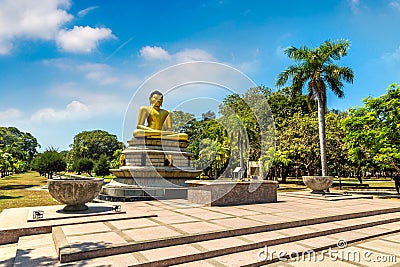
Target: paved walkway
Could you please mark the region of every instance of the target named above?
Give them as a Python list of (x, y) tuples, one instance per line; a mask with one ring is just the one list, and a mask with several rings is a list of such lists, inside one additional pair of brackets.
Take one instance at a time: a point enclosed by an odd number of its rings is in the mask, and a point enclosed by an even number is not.
[[(269, 254), (272, 248), (277, 251), (283, 250), (287, 252), (296, 250), (301, 251), (322, 244), (326, 241), (335, 243), (342, 237), (337, 234), (322, 234), (334, 228), (343, 228), (353, 225), (374, 223), (373, 213), (378, 210), (399, 209), (400, 203), (396, 201), (373, 199), (353, 199), (337, 201), (327, 201), (286, 196), (279, 194), (277, 203), (270, 203), (223, 207), (208, 207), (191, 204), (184, 200), (156, 201), (147, 201), (128, 203), (122, 203), (122, 209), (126, 214), (103, 215), (88, 217), (80, 217), (71, 219), (51, 218), (51, 212), (56, 212), (62, 206), (40, 207), (51, 220), (32, 222), (27, 221), (33, 208), (9, 209), (0, 214), (0, 230), (46, 226), (50, 225), (62, 231), (63, 242), (68, 245), (67, 254), (88, 250), (97, 250), (134, 245), (150, 244), (156, 242), (169, 242), (190, 236), (190, 244), (171, 243), (170, 247), (156, 248), (92, 259), (81, 260), (74, 263), (59, 264), (57, 252), (50, 233), (22, 237), (17, 247), (17, 243), (0, 246), (0, 265), (12, 266), (16, 254), (15, 266), (126, 266), (145, 263), (173, 256), (177, 258), (224, 248), (246, 246), (265, 240), (275, 239), (288, 240), (283, 244), (269, 247)], [(342, 253), (347, 251), (372, 252), (370, 256), (371, 262), (363, 258), (350, 261), (340, 261), (340, 266), (396, 266), (400, 266), (400, 233), (383, 236), (349, 245), (338, 252)], [(179, 266), (240, 266), (240, 254), (233, 253), (225, 256), (212, 257), (208, 259), (183, 264)], [(318, 252), (316, 262), (286, 261), (269, 264), (274, 266), (338, 266), (339, 259), (335, 262), (328, 258), (328, 255)], [(400, 210), (381, 215), (379, 220), (389, 220), (385, 227), (379, 228), (381, 231), (400, 230), (400, 222), (388, 223), (400, 217)], [(237, 235), (196, 241), (195, 237), (238, 231), (246, 228), (242, 235)], [(319, 239), (307, 238), (291, 241), (296, 235), (300, 236), (298, 230), (304, 237), (308, 233), (319, 232), (323, 236)], [(361, 230), (353, 232), (354, 236), (365, 237), (372, 234), (377, 228), (370, 228), (367, 232)], [(273, 230), (261, 233), (258, 229), (269, 227)], [(260, 249), (257, 249), (251, 254), (255, 261)], [(386, 262), (378, 262), (377, 256), (385, 256)], [(132, 218), (139, 216), (150, 216), (145, 218)], [(323, 265), (319, 261), (324, 254)], [(371, 212), (371, 216), (360, 215)], [(104, 204), (92, 204), (92, 207)]]

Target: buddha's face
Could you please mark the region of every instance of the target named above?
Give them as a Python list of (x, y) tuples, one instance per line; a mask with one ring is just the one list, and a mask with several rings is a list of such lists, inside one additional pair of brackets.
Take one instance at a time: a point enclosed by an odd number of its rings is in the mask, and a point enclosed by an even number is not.
[(155, 107), (159, 107), (158, 108), (162, 106), (163, 98), (163, 96), (159, 94), (153, 94), (150, 98), (150, 102), (151, 106)]

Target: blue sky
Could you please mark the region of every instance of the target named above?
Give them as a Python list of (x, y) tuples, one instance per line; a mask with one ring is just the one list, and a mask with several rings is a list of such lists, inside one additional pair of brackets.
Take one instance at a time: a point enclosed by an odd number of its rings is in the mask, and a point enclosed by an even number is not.
[[(173, 1), (39, 0), (0, 0), (0, 126), (15, 126), (36, 136), (43, 149), (50, 145), (66, 150), (74, 135), (84, 130), (103, 129), (115, 134), (122, 140), (124, 116), (130, 100), (139, 86), (153, 74), (174, 64), (196, 60), (220, 62), (236, 68), (248, 76), (258, 85), (262, 84), (272, 88), (277, 74), (291, 63), (282, 52), (288, 46), (317, 46), (325, 40), (348, 39), (352, 44), (350, 52), (339, 64), (351, 67), (355, 73), (354, 84), (346, 84), (344, 100), (328, 94), (328, 107), (342, 110), (362, 104), (360, 99), (370, 96), (378, 96), (384, 93), (389, 84), (400, 81), (400, 0), (346, 0), (304, 1), (280, 0), (258, 1), (225, 0), (195, 1)], [(203, 104), (198, 107), (197, 113), (205, 112), (213, 107)], [(165, 107), (169, 108), (167, 102), (171, 100), (165, 99)], [(145, 97), (142, 104), (148, 104)]]

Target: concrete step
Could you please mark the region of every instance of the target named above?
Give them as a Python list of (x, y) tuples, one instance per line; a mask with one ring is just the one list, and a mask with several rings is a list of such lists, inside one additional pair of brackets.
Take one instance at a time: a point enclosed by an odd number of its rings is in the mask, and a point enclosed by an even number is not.
[[(201, 233), (191, 235), (187, 234), (169, 238), (145, 240), (141, 242), (133, 242), (122, 244), (93, 243), (89, 240), (79, 239), (80, 243), (69, 244), (68, 238), (59, 227), (53, 228), (53, 239), (61, 262), (69, 262), (114, 255), (135, 252), (141, 260), (138, 265), (163, 266), (191, 261), (260, 248), (266, 246), (282, 244), (306, 239), (377, 226), (383, 224), (396, 223), (400, 221), (400, 212), (396, 212), (345, 219), (347, 218), (332, 220), (328, 217), (320, 218), (316, 221), (311, 219), (291, 224), (286, 223), (234, 229), (227, 231), (220, 231)], [(97, 225), (102, 232), (103, 226)], [(72, 240), (77, 237), (72, 236)]]
[(58, 259), (58, 256), (55, 249), (51, 234), (39, 234), (37, 235), (24, 236), (19, 238), (18, 245), (14, 262), (13, 267), (39, 266), (62, 266)]
[[(259, 266), (298, 256), (313, 257), (312, 253), (331, 248), (335, 250), (339, 240), (344, 240), (347, 244), (400, 231), (400, 221), (389, 223), (385, 223), (353, 230), (338, 232), (332, 228), (340, 226), (336, 223), (328, 223), (302, 227), (291, 228), (274, 231), (206, 241), (189, 243), (184, 245), (173, 246), (116, 255), (83, 260), (65, 264), (60, 263), (50, 234), (45, 234), (21, 237), (19, 242), (14, 265), (7, 266), (34, 266), (181, 266)], [(378, 219), (374, 216), (363, 221), (365, 224)], [(331, 231), (331, 234), (321, 235), (321, 232)], [(309, 234), (314, 232), (318, 233), (315, 237)], [(361, 222), (354, 219), (351, 223)], [(392, 217), (400, 215), (394, 213)], [(350, 223), (350, 221), (341, 223), (344, 224)], [(310, 238), (304, 238), (307, 234)], [(387, 220), (387, 217), (382, 219)]]
[(18, 244), (16, 243), (11, 243), (13, 244), (0, 245), (0, 266), (9, 267), (13, 266), (14, 262), (14, 259), (16, 255), (17, 247)]
[[(307, 264), (314, 264), (311, 266), (332, 266), (328, 264), (330, 263), (334, 266), (357, 266), (350, 264), (346, 265), (345, 260), (357, 262), (357, 259), (363, 260), (363, 256), (366, 251), (374, 253), (374, 249), (371, 251), (369, 246), (364, 250), (347, 248), (349, 244), (386, 235), (400, 232), (400, 222), (392, 222), (369, 227), (335, 233), (307, 238), (298, 239), (298, 235), (291, 236), (291, 241), (282, 243), (273, 238), (264, 237), (264, 245), (254, 249), (246, 250), (234, 253), (227, 253), (212, 257), (204, 257), (196, 261), (186, 262), (182, 259), (163, 259), (163, 261), (142, 263), (130, 266), (165, 266), (164, 264), (177, 267), (190, 266), (228, 266), (232, 267), (239, 266), (247, 267), (262, 266), (276, 262), (283, 262), (284, 265), (276, 265), (279, 266), (293, 266), (286, 264), (297, 260), (297, 266), (308, 266)], [(397, 247), (393, 247), (393, 251), (400, 251), (400, 243), (389, 243)], [(392, 254), (392, 259), (396, 260), (394, 263), (398, 262), (399, 256)], [(360, 266), (373, 266), (365, 260), (365, 265)], [(173, 265), (168, 263), (181, 261), (181, 263)], [(332, 260), (330, 255), (336, 258), (336, 263)], [(383, 263), (376, 266), (390, 266)], [(390, 255), (386, 249), (384, 255)], [(400, 234), (395, 238), (400, 239)], [(161, 250), (156, 253), (162, 254)], [(340, 251), (348, 249), (343, 253)], [(371, 260), (374, 259), (372, 255)]]

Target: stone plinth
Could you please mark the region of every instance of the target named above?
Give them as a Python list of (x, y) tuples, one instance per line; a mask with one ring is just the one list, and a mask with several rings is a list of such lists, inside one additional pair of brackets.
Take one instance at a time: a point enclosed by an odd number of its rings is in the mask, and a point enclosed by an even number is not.
[(273, 181), (265, 180), (237, 181), (220, 181), (222, 180), (206, 181), (193, 180), (185, 182), (188, 184), (188, 202), (210, 206), (223, 206), (247, 204), (277, 202), (277, 182)]
[(192, 153), (187, 151), (188, 141), (143, 138), (134, 138), (128, 142), (128, 148), (122, 152), (125, 157), (125, 166), (115, 169), (110, 170), (117, 178), (103, 188), (101, 195), (101, 199), (114, 200), (135, 200), (140, 199), (163, 198), (186, 198), (187, 190), (186, 180), (193, 179), (199, 175), (201, 171), (195, 170), (191, 165), (191, 161)]
[(48, 180), (48, 189), (51, 196), (61, 203), (66, 205), (63, 210), (66, 211), (79, 211), (86, 210), (89, 208), (84, 204), (91, 201), (99, 194), (103, 184), (103, 179), (79, 178), (56, 178)]

